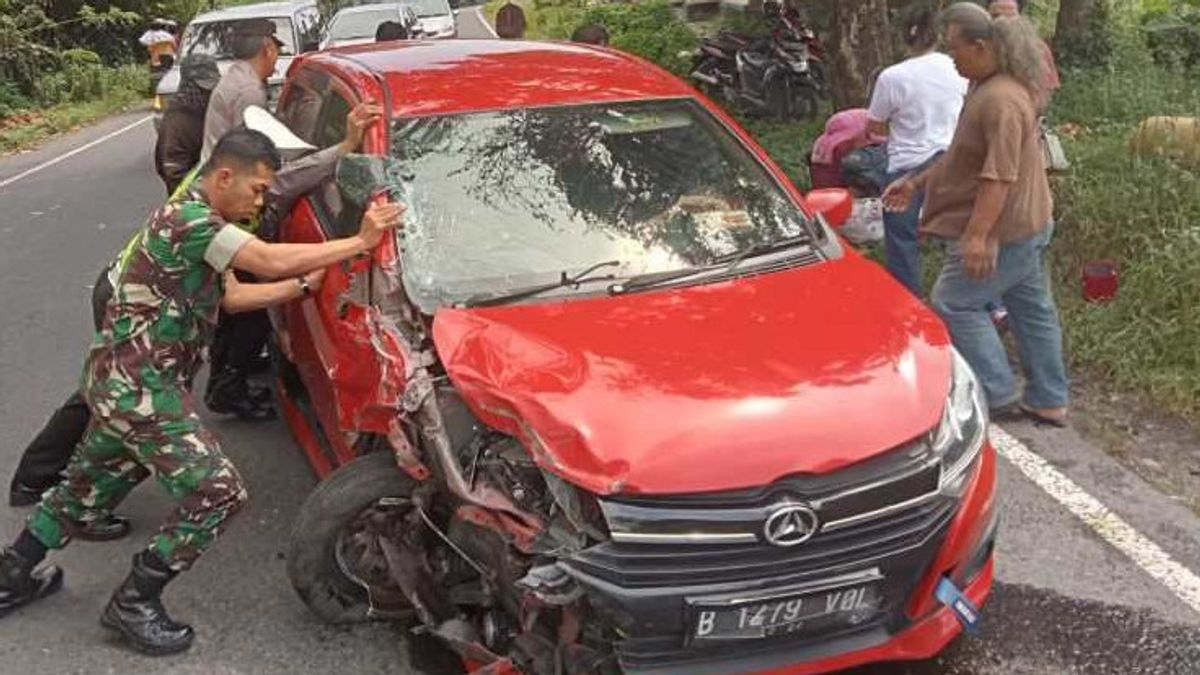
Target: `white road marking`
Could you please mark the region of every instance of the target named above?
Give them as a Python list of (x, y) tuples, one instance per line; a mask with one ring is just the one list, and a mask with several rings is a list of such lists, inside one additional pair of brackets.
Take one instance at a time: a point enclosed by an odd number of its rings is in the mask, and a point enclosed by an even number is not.
[(153, 115), (149, 115), (139, 120), (77, 148), (56, 157), (0, 182), (1, 189), (19, 180), (65, 160), (141, 125), (152, 119)]
[(484, 15), (482, 6), (476, 6), (475, 11), (477, 18), (480, 22), (494, 38), (498, 38), (498, 35), (494, 28)]
[(1200, 577), (1174, 559), (1158, 545), (1141, 534), (1097, 499), (1086, 492), (1073, 481), (1008, 433), (992, 425), (990, 435), (997, 452), (1017, 468), (1028, 478), (1086, 524), (1108, 543), (1120, 551), (1194, 610), (1200, 614)]

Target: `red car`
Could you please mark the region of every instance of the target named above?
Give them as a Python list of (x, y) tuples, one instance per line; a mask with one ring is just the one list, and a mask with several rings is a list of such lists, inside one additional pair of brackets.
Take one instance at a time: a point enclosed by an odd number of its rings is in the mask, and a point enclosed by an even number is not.
[(363, 156), (347, 158), (334, 179), (299, 204), (281, 230), (284, 241), (311, 242), (352, 234), (368, 200), (392, 197), (408, 204), (405, 231), (371, 255), (331, 269), (316, 297), (291, 304), (276, 315), (280, 397), (290, 428), (322, 480), (298, 515), (288, 567), (294, 587), (313, 611), (330, 622), (399, 617), (438, 637), (477, 673), (811, 673), (882, 660), (930, 658), (972, 621), (992, 586), (995, 465), (980, 388), (937, 317), (874, 264), (843, 245), (828, 223), (845, 217), (849, 196), (838, 192), (802, 196), (739, 125), (692, 88), (654, 65), (614, 51), (569, 44), (463, 40), (362, 47), (304, 56), (289, 72), (279, 111), (294, 130), (318, 147), (338, 141), (348, 107), (368, 98), (386, 104), (389, 122), (370, 131)]

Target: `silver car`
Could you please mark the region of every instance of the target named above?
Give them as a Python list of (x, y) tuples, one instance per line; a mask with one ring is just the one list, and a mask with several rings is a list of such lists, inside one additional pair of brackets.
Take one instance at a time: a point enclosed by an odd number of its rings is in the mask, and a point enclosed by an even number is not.
[(156, 123), (178, 89), (180, 74), (178, 61), (190, 54), (207, 54), (216, 59), (222, 75), (234, 61), (230, 40), (231, 28), (238, 22), (250, 19), (268, 19), (276, 24), (276, 36), (283, 44), (275, 70), (268, 80), (269, 102), (273, 106), (289, 66), (297, 54), (318, 49), (321, 29), (320, 13), (314, 0), (294, 0), (285, 2), (270, 2), (232, 7), (197, 15), (186, 27), (181, 38), (180, 57), (173, 68), (164, 75), (157, 88), (154, 103)]
[(383, 22), (390, 21), (399, 23), (408, 31), (413, 39), (421, 36), (418, 16), (412, 5), (405, 3), (378, 3), (343, 8), (337, 12), (329, 24), (320, 46), (322, 50), (329, 48), (374, 42), (377, 29)]

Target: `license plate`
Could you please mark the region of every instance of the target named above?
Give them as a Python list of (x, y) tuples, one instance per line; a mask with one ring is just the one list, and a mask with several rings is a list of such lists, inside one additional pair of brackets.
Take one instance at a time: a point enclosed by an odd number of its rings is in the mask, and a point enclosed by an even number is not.
[(694, 641), (757, 639), (840, 625), (857, 625), (870, 619), (879, 609), (880, 601), (878, 582), (865, 582), (819, 590), (780, 595), (765, 599), (715, 603), (707, 603), (701, 598), (692, 603), (695, 618), (692, 635)]

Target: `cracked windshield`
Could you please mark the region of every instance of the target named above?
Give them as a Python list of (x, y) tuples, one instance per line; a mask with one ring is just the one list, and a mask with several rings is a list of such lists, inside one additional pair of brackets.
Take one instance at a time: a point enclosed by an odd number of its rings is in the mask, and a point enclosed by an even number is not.
[[(513, 111), (398, 120), (394, 125), (391, 179), (396, 197), (408, 205), (404, 238), (404, 280), (410, 294), (424, 311), (480, 294), (503, 293), (559, 280), (562, 274), (575, 275), (603, 262), (604, 266), (590, 276), (611, 279), (701, 266), (742, 249), (805, 233), (804, 217), (754, 159), (720, 125), (687, 101), (663, 101)], [(563, 292), (597, 292), (605, 287), (585, 284), (563, 288)]]

